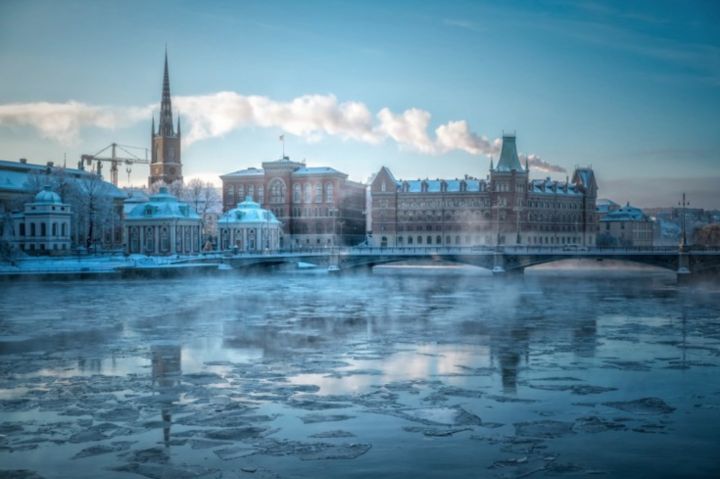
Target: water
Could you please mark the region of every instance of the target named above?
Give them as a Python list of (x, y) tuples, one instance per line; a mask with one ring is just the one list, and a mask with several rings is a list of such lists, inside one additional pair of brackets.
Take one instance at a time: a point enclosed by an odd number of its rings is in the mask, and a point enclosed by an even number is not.
[(720, 441), (720, 291), (716, 285), (678, 289), (670, 276), (659, 274), (617, 274), (611, 277), (547, 272), (506, 279), (422, 270), (421, 274), (284, 274), (162, 280), (47, 282), (5, 282), (0, 293), (0, 470), (27, 470), (5, 476), (58, 478), (207, 477), (583, 477), (595, 473), (613, 477), (718, 477)]

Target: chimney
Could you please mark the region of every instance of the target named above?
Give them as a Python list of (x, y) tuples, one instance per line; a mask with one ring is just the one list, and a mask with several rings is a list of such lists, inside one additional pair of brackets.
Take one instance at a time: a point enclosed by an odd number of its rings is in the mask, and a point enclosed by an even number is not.
[(27, 159), (25, 158), (20, 158), (19, 161), (22, 164), (27, 164)]
[(54, 162), (52, 161), (48, 161), (47, 164), (48, 167), (51, 168), (54, 166)]

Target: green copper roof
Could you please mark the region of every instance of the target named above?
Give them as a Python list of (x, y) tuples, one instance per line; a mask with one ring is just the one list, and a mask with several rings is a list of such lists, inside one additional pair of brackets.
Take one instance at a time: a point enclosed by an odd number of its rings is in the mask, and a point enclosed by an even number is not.
[(514, 135), (503, 135), (502, 147), (500, 159), (497, 165), (496, 171), (507, 172), (514, 170), (519, 171), (524, 171), (518, 157), (516, 145), (516, 139)]

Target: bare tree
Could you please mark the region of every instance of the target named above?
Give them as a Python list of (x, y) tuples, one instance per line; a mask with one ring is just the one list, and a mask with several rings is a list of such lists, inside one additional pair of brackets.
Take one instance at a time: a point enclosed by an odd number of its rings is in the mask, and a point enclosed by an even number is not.
[(192, 180), (185, 186), (181, 198), (192, 206), (201, 218), (201, 224), (203, 232), (208, 236), (213, 235), (216, 224), (216, 217), (219, 213), (220, 201), (220, 195), (217, 188), (210, 182), (204, 182), (197, 178)]
[(102, 235), (103, 229), (115, 223), (112, 216), (117, 214), (113, 206), (113, 191), (111, 186), (98, 175), (87, 175), (78, 179), (75, 183), (76, 187), (70, 196), (71, 204), (77, 215), (78, 221), (78, 240), (88, 249), (95, 244)]

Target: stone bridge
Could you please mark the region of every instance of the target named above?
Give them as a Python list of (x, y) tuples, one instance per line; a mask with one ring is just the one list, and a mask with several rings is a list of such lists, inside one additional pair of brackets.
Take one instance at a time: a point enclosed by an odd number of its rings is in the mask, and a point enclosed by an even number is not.
[(521, 273), (528, 267), (570, 259), (615, 260), (658, 267), (677, 272), (679, 276), (702, 275), (720, 275), (720, 249), (682, 249), (675, 247), (633, 248), (583, 248), (531, 246), (496, 247), (380, 248), (347, 248), (310, 251), (276, 252), (261, 254), (247, 254), (215, 253), (201, 256), (201, 261), (226, 263), (236, 268), (274, 266), (286, 264), (308, 263), (320, 266), (337, 265), (341, 270), (403, 262), (446, 262), (484, 267), (497, 274), (508, 273)]

